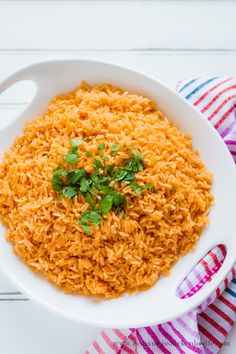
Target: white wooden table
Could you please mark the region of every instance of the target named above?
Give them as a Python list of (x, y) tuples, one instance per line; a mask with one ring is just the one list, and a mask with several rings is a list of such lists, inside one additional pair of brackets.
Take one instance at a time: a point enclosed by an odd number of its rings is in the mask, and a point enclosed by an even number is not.
[[(141, 0), (97, 1), (93, 0), (81, 1), (71, 0), (59, 1), (53, 0), (42, 0), (0, 1), (0, 81), (14, 71), (34, 61), (52, 58), (77, 57), (86, 57), (104, 60), (128, 66), (145, 72), (163, 81), (174, 88), (178, 80), (192, 76), (221, 75), (236, 75), (236, 1), (163, 1)], [(99, 330), (79, 325), (56, 316), (50, 313), (28, 300), (15, 289), (1, 273), (0, 276), (0, 354), (82, 354)], [(0, 97), (0, 128), (9, 122), (29, 101), (33, 92), (31, 86), (22, 83), (10, 89)], [(221, 351), (225, 354), (234, 354), (236, 350), (236, 329), (234, 329), (227, 340), (231, 344)]]

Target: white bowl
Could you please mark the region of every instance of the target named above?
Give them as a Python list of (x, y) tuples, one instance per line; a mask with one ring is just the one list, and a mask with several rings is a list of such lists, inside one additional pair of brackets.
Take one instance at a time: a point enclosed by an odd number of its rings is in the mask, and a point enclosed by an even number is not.
[[(194, 147), (198, 149), (202, 159), (214, 176), (213, 192), (215, 199), (215, 204), (210, 214), (210, 225), (203, 233), (195, 251), (181, 258), (173, 268), (169, 277), (162, 277), (152, 289), (131, 295), (125, 295), (120, 298), (112, 300), (96, 300), (82, 296), (66, 295), (42, 278), (34, 275), (12, 251), (12, 245), (6, 241), (4, 228), (0, 226), (0, 267), (23, 293), (52, 311), (82, 323), (103, 327), (140, 327), (164, 322), (180, 316), (196, 307), (214, 291), (230, 270), (236, 260), (235, 241), (236, 220), (235, 215), (236, 185), (236, 170), (235, 165), (223, 141), (205, 118), (191, 105), (187, 101), (158, 81), (143, 74), (121, 67), (106, 63), (88, 60), (57, 60), (37, 63), (21, 70), (11, 76), (0, 84), (0, 93), (16, 82), (23, 80), (32, 80), (37, 86), (37, 92), (32, 102), (22, 114), (15, 121), (0, 132), (0, 159), (4, 152), (11, 144), (15, 136), (21, 133), (25, 121), (33, 118), (44, 111), (48, 104), (49, 100), (59, 93), (70, 91), (80, 84), (83, 79), (92, 84), (97, 84), (107, 82), (133, 92), (140, 93), (148, 96), (158, 103), (158, 107), (165, 113), (168, 118), (176, 122), (183, 131), (192, 134)], [(227, 249), (227, 256), (217, 275), (194, 296), (187, 299), (179, 299), (176, 295), (177, 287), (194, 266), (210, 249), (219, 244), (224, 244)]]

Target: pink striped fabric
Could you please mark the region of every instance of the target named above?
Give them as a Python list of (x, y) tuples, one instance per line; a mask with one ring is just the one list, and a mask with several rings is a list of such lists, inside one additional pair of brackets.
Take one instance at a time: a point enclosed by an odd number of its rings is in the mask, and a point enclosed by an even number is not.
[[(151, 354), (161, 353), (168, 354), (186, 354), (190, 353), (209, 354), (216, 354), (227, 340), (227, 335), (236, 321), (236, 264), (224, 281), (214, 293), (202, 304), (198, 308), (182, 317), (173, 321), (150, 327), (121, 330), (115, 329), (105, 330), (95, 339), (86, 353), (91, 354), (140, 354), (144, 353)], [(224, 77), (207, 77), (181, 81), (177, 87), (177, 91), (197, 107), (217, 130), (226, 143), (233, 158), (236, 162), (236, 79)], [(220, 268), (224, 261), (226, 255), (226, 251), (223, 245), (218, 245), (204, 257), (184, 280), (177, 291), (179, 297), (184, 298), (191, 297), (209, 281)]]

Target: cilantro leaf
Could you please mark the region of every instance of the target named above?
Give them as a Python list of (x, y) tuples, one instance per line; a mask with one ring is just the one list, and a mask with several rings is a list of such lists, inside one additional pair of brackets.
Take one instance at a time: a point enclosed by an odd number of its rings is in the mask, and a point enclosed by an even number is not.
[(74, 170), (70, 170), (67, 180), (68, 183), (75, 184), (79, 182), (82, 178), (86, 176), (86, 174), (84, 170), (85, 169), (72, 169)]
[(94, 159), (93, 163), (94, 171), (94, 175), (98, 175), (99, 173), (99, 169), (105, 170), (103, 169), (105, 168), (101, 161), (95, 158)]
[(115, 206), (124, 205), (126, 203), (126, 199), (123, 195), (118, 193), (112, 188), (108, 188), (104, 189), (105, 196), (106, 195), (110, 195), (113, 199), (113, 203)]
[(76, 146), (72, 146), (70, 151), (69, 152), (73, 154), (76, 154), (77, 156), (78, 152), (78, 148)]
[(132, 172), (128, 172), (125, 176), (122, 181), (123, 182), (127, 184), (130, 184), (135, 178), (135, 174)]
[(92, 197), (90, 193), (88, 192), (87, 192), (85, 197), (86, 201), (90, 204), (91, 208), (94, 208), (95, 204), (95, 202)]
[(84, 141), (83, 139), (75, 138), (73, 139), (71, 139), (70, 142), (71, 147), (77, 147), (85, 142)]
[(105, 149), (105, 143), (104, 142), (100, 144), (99, 144), (97, 148), (98, 151), (101, 151)]
[(96, 169), (97, 166), (97, 168), (104, 169), (104, 166), (101, 161), (95, 158), (94, 157), (93, 165)]
[(110, 159), (108, 157), (103, 155), (99, 155), (101, 158), (102, 159), (105, 161), (108, 161)]
[(119, 148), (120, 150), (120, 145), (118, 144), (113, 144), (111, 148), (111, 155), (117, 154), (115, 153), (118, 152)]
[(138, 171), (143, 171), (143, 164), (139, 161), (138, 161), (136, 166), (137, 166)]
[(112, 165), (108, 165), (106, 169), (106, 174), (110, 175), (114, 168), (114, 166)]
[(103, 214), (107, 214), (110, 210), (111, 209), (113, 204), (113, 200), (114, 200), (112, 196), (108, 194), (109, 195), (107, 195), (101, 200), (100, 209), (101, 213)]
[(81, 192), (85, 192), (89, 191), (91, 183), (92, 183), (92, 180), (90, 179), (85, 178), (87, 177), (83, 177), (80, 182), (80, 190)]
[(99, 191), (96, 187), (92, 185), (92, 187), (90, 187), (89, 192), (94, 195), (96, 195), (100, 192)]
[(56, 169), (54, 170), (52, 178), (52, 185), (53, 189), (58, 190), (56, 191), (61, 191), (64, 184), (64, 182), (62, 178), (61, 177), (67, 176), (69, 172), (69, 170), (63, 170), (64, 167), (62, 165), (58, 165)]
[(142, 190), (149, 190), (153, 192), (155, 192), (155, 187), (150, 183), (145, 184), (143, 187), (142, 185)]
[(117, 181), (122, 181), (124, 179), (128, 172), (123, 169), (117, 169), (114, 174), (114, 180)]
[(133, 172), (125, 169), (117, 169), (114, 174), (114, 180), (117, 181), (123, 182), (129, 184), (135, 179), (135, 176)]
[(59, 170), (58, 172), (60, 176), (67, 176), (70, 172), (70, 170)]
[(92, 156), (92, 153), (89, 151), (88, 151), (84, 153), (86, 154), (85, 155), (88, 157)]
[(61, 191), (62, 189), (63, 184), (63, 180), (60, 177), (60, 173), (59, 175), (58, 171), (55, 171), (53, 174), (51, 183), (52, 183), (53, 190), (54, 189), (58, 191)]
[[(98, 194), (99, 189), (100, 191), (104, 186), (108, 186), (110, 182), (110, 178), (107, 176), (103, 176), (95, 174), (94, 173), (91, 177), (92, 183), (93, 181), (93, 186), (92, 188), (96, 187), (95, 188), (95, 189), (97, 192), (96, 194)], [(91, 189), (90, 191), (92, 192)]]
[(135, 173), (142, 171), (143, 169), (142, 161), (138, 159), (134, 158), (130, 158), (132, 159), (127, 160), (126, 164), (124, 168), (127, 172), (128, 171)]
[(143, 159), (143, 156), (137, 151), (132, 148), (128, 147), (128, 148), (132, 153), (136, 159), (141, 160)]
[(150, 183), (145, 184), (145, 185), (140, 186), (136, 183), (138, 182), (134, 180), (131, 184), (131, 189), (136, 192), (136, 194), (140, 195), (142, 192), (142, 191), (146, 190), (150, 190), (150, 191), (154, 192), (155, 190), (154, 186)]
[(131, 189), (138, 195), (140, 195), (142, 192), (142, 188), (139, 186), (138, 185), (136, 181), (133, 181), (131, 184)]
[(100, 188), (100, 180), (98, 175), (92, 175), (91, 178), (94, 184), (99, 188)]
[(77, 188), (69, 186), (65, 187), (62, 190), (62, 192), (63, 196), (69, 199), (73, 198), (77, 193)]
[(68, 152), (64, 160), (68, 163), (70, 164), (74, 164), (78, 162), (78, 158), (77, 154), (76, 154), (72, 152)]
[(89, 223), (93, 224), (94, 225), (99, 225), (101, 221), (101, 216), (100, 212), (96, 211), (84, 211), (79, 221), (79, 224), (82, 225)]
[(106, 186), (109, 185), (110, 181), (109, 177), (105, 176), (103, 178), (102, 176), (99, 180), (99, 184), (102, 186)]
[(84, 232), (88, 235), (90, 235), (90, 226), (89, 226), (85, 224), (82, 224), (80, 221), (78, 222), (81, 227), (83, 228)]
[(58, 171), (63, 169), (65, 167), (63, 165), (59, 164), (54, 171)]

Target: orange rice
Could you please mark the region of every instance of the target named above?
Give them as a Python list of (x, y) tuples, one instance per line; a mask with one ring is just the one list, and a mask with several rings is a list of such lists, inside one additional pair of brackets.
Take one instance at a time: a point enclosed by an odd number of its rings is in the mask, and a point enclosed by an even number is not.
[[(160, 112), (149, 98), (126, 92), (106, 84), (94, 87), (82, 82), (80, 87), (72, 92), (54, 98), (45, 113), (26, 124), (24, 131), (15, 141), (12, 147), (5, 155), (0, 167), (0, 216), (7, 229), (7, 238), (13, 244), (14, 252), (35, 272), (43, 274), (48, 280), (65, 291), (108, 298), (120, 296), (124, 292), (132, 292), (146, 289), (155, 284), (161, 274), (167, 275), (170, 269), (180, 256), (194, 249), (203, 229), (208, 222), (208, 215), (213, 199), (211, 192), (212, 177), (199, 157), (198, 153), (193, 151), (191, 137), (183, 133)], [(106, 149), (102, 152), (109, 157), (109, 161), (104, 163), (119, 166), (130, 157), (129, 146), (140, 152), (143, 156), (144, 170), (136, 174), (137, 183), (153, 183), (156, 192), (146, 190), (140, 195), (136, 195), (129, 185), (121, 184), (116, 191), (125, 195), (127, 202), (125, 210), (117, 214), (112, 211), (103, 217), (100, 226), (91, 226), (91, 235), (86, 235), (77, 221), (85, 210), (90, 210), (89, 205), (80, 193), (72, 200), (64, 199), (58, 200), (58, 192), (52, 189), (51, 180), (53, 171), (70, 148), (69, 140), (73, 138), (84, 138), (89, 136), (92, 140), (87, 140), (79, 149), (79, 161), (75, 167), (85, 168), (88, 173), (92, 172), (93, 157), (88, 157), (84, 152), (89, 151), (96, 154), (98, 144), (106, 142)], [(120, 149), (114, 157), (109, 154), (112, 144), (120, 144)]]

